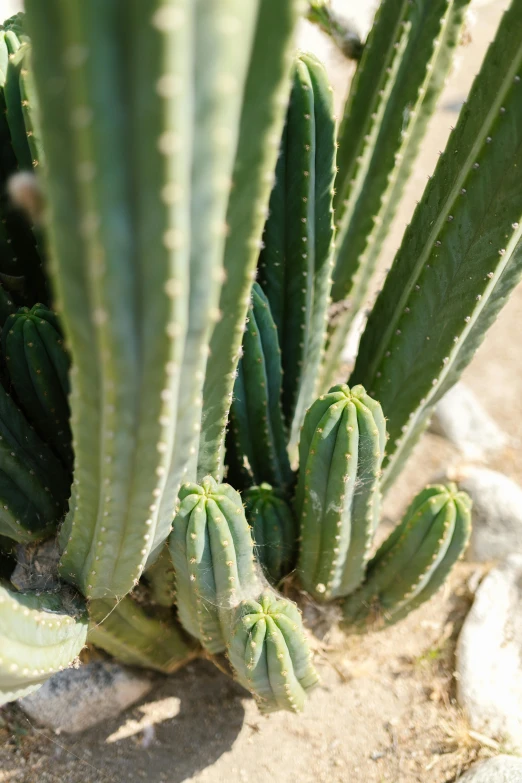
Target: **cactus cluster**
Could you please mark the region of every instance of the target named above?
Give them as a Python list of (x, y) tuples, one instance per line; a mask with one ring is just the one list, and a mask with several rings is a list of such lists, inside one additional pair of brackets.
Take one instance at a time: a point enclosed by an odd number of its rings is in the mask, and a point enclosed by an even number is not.
[[(301, 709), (317, 678), (299, 606), (286, 594), (338, 605), (347, 633), (393, 624), (434, 595), (463, 551), (470, 531), (470, 500), (453, 485), (429, 487), (418, 494), (389, 538), (374, 552), (381, 500), (428, 421), (434, 404), (460, 374), (522, 273), (522, 191), (516, 186), (522, 146), (522, 0), (512, 0), (453, 133), (422, 198), (367, 323), (348, 386), (335, 370), (353, 315), (364, 304), (379, 252), (457, 45), (467, 0), (383, 0), (363, 53), (338, 128), (327, 73), (315, 56), (295, 51), (295, 27), (308, 6), (299, 0), (153, 0), (149, 3), (120, 0), (26, 0), (27, 13), (7, 21), (0, 31), (0, 610), (0, 697), (9, 701), (35, 688), (56, 670), (73, 662), (86, 641), (126, 663), (169, 673), (200, 654), (227, 666), (266, 712)], [(17, 589), (13, 569), (18, 552), (54, 536), (59, 550), (54, 593)], [(12, 198), (17, 179), (46, 204), (42, 213)], [(336, 23), (326, 2), (315, 0), (310, 11), (324, 28)]]

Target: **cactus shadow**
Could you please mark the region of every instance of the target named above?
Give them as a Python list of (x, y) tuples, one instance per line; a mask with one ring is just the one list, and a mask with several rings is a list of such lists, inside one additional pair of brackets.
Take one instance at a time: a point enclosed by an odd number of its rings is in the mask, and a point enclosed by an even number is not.
[[(89, 781), (94, 774), (93, 782), (122, 781), (137, 783), (147, 779), (156, 782), (181, 783), (215, 762), (231, 748), (242, 728), (245, 715), (243, 700), (250, 695), (207, 661), (197, 660), (170, 677), (161, 679), (151, 693), (141, 702), (118, 717), (86, 732), (77, 739), (60, 737), (61, 750), (55, 754), (56, 762), (70, 765), (72, 753), (77, 759), (78, 778), (66, 778), (73, 783), (84, 783), (87, 772)], [(82, 761), (89, 763), (82, 770)]]

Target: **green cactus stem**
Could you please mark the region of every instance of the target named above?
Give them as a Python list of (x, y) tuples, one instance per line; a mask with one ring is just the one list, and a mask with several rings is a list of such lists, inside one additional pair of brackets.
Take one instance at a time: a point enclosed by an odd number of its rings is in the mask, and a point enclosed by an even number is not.
[(213, 654), (221, 652), (225, 649), (223, 623), (229, 609), (243, 598), (259, 591), (259, 582), (254, 563), (253, 544), (240, 495), (231, 487), (225, 484), (218, 485), (212, 477), (206, 477), (200, 485), (187, 483), (182, 486), (179, 494), (180, 506), (174, 520), (172, 533), (170, 537), (170, 550), (176, 574), (176, 599), (180, 620), (185, 629), (200, 641), (207, 651)]
[(385, 490), (397, 474), (427, 421), (436, 402), (455, 383), (522, 274), (522, 190), (519, 186), (522, 155), (522, 3), (518, 0), (506, 11), (444, 152), (417, 208), (364, 331), (350, 383), (361, 383), (382, 403), (390, 436), (384, 479)]
[(70, 405), (75, 457), (74, 499), (59, 539), (64, 550), (60, 572), (89, 598), (104, 599), (124, 596), (158, 554), (170, 531), (180, 479), (196, 458), (202, 387), (210, 331), (216, 317), (223, 259), (226, 210), (251, 50), (257, 4), (233, 0), (130, 3), (125, 0), (102, 0), (41, 3), (29, 0), (27, 8), (46, 157), (45, 167), (57, 303), (73, 362)]
[(82, 606), (74, 599), (69, 600), (57, 594), (45, 594), (41, 595), (15, 592), (0, 584), (0, 705), (20, 698), (38, 689), (51, 675), (68, 667), (74, 662), (85, 643), (87, 634), (87, 617)]
[(266, 481), (285, 489), (289, 489), (292, 479), (292, 473), (286, 447), (286, 434), (281, 404), (282, 379), (281, 358), (277, 329), (272, 316), (267, 298), (257, 283), (252, 287), (252, 303), (248, 312), (243, 341), (243, 355), (239, 363), (230, 415), (230, 437), (234, 442), (235, 449), (228, 457), (234, 456), (237, 463), (236, 474), (244, 466), (250, 477), (250, 485)]
[(288, 575), (294, 566), (296, 553), (296, 523), (291, 510), (282, 493), (265, 482), (259, 486), (253, 487), (244, 492), (242, 496), (246, 511), (246, 517), (251, 527), (255, 546), (254, 550), (257, 561), (261, 566), (266, 577), (272, 584), (277, 585), (284, 576)]
[(33, 425), (37, 433), (55, 452), (66, 469), (71, 471), (73, 459), (69, 421), (70, 414), (68, 401), (69, 385), (68, 381), (69, 359), (63, 343), (63, 337), (55, 314), (43, 305), (37, 304), (32, 309), (24, 308), (8, 318), (2, 332), (2, 346), (8, 369), (11, 385), (26, 415)]
[(299, 478), (295, 504), (301, 530), (299, 555), (297, 569), (301, 583), (316, 600), (323, 601), (347, 595), (355, 589), (362, 581), (379, 513), (379, 480), (386, 439), (386, 426), (380, 405), (367, 394), (362, 386), (349, 387), (342, 385), (332, 387), (329, 393), (316, 400), (307, 413), (301, 434)]
[(220, 481), (223, 470), (226, 428), (243, 336), (243, 332), (268, 204), (290, 87), (293, 36), (299, 13), (304, 7), (302, 0), (261, 0), (259, 14), (245, 91), (245, 95), (239, 131), (239, 139), (232, 179), (234, 184), (230, 194), (226, 221), (228, 228), (224, 260), (224, 281), (219, 304), (220, 318), (213, 331), (204, 385), (202, 422), (198, 466), (198, 481), (208, 474)]
[(176, 622), (172, 611), (158, 612), (148, 611), (137, 603), (131, 596), (126, 596), (115, 608), (113, 603), (100, 600), (92, 601), (89, 606), (90, 623), (88, 637), (88, 641), (112, 655), (123, 663), (170, 674), (180, 668), (194, 658), (198, 653), (197, 645), (186, 637), (181, 628)]
[(12, 399), (0, 384), (0, 534), (21, 543), (27, 543), (45, 538), (53, 532), (66, 511), (70, 480), (68, 474), (52, 451), (36, 434)]
[(175, 573), (167, 542), (165, 543), (159, 555), (151, 566), (144, 572), (144, 579), (148, 587), (148, 594), (152, 604), (164, 607), (172, 607), (175, 601)]
[(270, 211), (263, 237), (264, 246), (259, 261), (259, 281), (268, 298), (278, 331), (282, 355), (283, 379), (283, 409), (289, 430), (289, 445), (291, 453), (296, 449), (305, 412), (317, 394), (320, 363), (323, 355), (333, 256), (333, 216), (332, 205), (335, 170), (335, 121), (333, 111), (333, 94), (323, 65), (312, 55), (302, 53), (297, 58), (285, 129), (276, 170), (276, 179), (270, 202)]
[(318, 677), (311, 660), (311, 653), (309, 649), (299, 610), (295, 604), (271, 591), (266, 590), (256, 599), (246, 599), (239, 604), (232, 618), (230, 638), (227, 648), (228, 656), (238, 681), (252, 693), (261, 711), (266, 714), (280, 709), (299, 713), (303, 708), (307, 692), (317, 684)]
[(448, 74), (461, 33), (468, 0), (424, 0), (415, 3), (386, 0), (380, 6), (347, 102), (339, 134), (338, 173), (336, 180), (336, 223), (338, 227), (337, 245), (332, 296), (335, 302), (346, 299), (345, 305), (331, 322), (323, 382), (327, 387), (335, 373), (341, 352), (354, 317), (365, 303), (381, 251), (415, 161), (429, 121)]
[(347, 629), (359, 631), (378, 628), (397, 622), (434, 595), (444, 582), (455, 563), (462, 555), (469, 538), (471, 527), (471, 500), (467, 494), (459, 491), (454, 484), (431, 486), (420, 492), (412, 502), (403, 519), (369, 562), (365, 579), (360, 588), (346, 599), (343, 605), (343, 623)]

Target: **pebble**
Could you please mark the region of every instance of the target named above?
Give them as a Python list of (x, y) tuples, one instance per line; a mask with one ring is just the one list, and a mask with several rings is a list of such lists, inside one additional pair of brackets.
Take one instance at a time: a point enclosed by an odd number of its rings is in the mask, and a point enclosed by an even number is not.
[(485, 461), (493, 454), (500, 451), (508, 445), (509, 438), (489, 415), (471, 390), (463, 383), (459, 382), (448, 391), (437, 405), (430, 427), (434, 433), (448, 439), (468, 460)]
[(123, 667), (113, 662), (97, 661), (83, 665), (78, 669), (68, 669), (54, 675), (36, 692), (18, 701), (19, 705), (29, 717), (39, 724), (57, 732), (74, 733), (84, 731), (101, 722), (115, 717), (131, 705), (145, 696), (152, 689), (153, 677)]
[(501, 473), (477, 466), (463, 466), (450, 473), (450, 478), (456, 481), (460, 488), (467, 492), (473, 500), (471, 541), (466, 554), (468, 560), (476, 562), (485, 562), (502, 559), (513, 552), (522, 552), (522, 487)]
[(457, 783), (522, 783), (522, 759), (506, 755), (502, 755), (473, 765), (463, 776), (457, 779)]
[(472, 728), (518, 752), (522, 751), (522, 554), (512, 554), (486, 576), (477, 591), (473, 605), (465, 621), (458, 641), (456, 665), (457, 699)]

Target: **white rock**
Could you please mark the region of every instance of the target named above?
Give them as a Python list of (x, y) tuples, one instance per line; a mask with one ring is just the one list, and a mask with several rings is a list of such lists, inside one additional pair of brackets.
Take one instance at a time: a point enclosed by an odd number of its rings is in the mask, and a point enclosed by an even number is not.
[(83, 665), (78, 669), (68, 669), (53, 676), (36, 692), (18, 701), (19, 706), (36, 722), (51, 729), (68, 733), (75, 733), (86, 730), (102, 721), (115, 717), (131, 705), (146, 695), (152, 687), (154, 681), (150, 676), (133, 671), (111, 662), (99, 661)]
[(456, 383), (444, 396), (438, 404), (431, 425), (431, 430), (449, 441), (467, 458), (471, 460), (484, 461), (490, 455), (501, 450), (507, 445), (509, 440), (507, 436), (485, 410), (471, 390), (464, 383)]
[(473, 500), (471, 541), (466, 554), (467, 560), (479, 562), (502, 559), (513, 552), (522, 552), (522, 488), (512, 480), (502, 474), (485, 468), (474, 466), (465, 466), (449, 473), (449, 477), (457, 482), (460, 488), (467, 492)]
[(516, 750), (522, 750), (522, 554), (513, 554), (488, 574), (478, 589), (473, 606), (464, 623), (457, 646), (457, 698), (467, 717), (472, 728), (496, 740), (505, 741)]
[(457, 783), (522, 783), (522, 759), (512, 756), (502, 755), (476, 764), (461, 777), (459, 777)]

